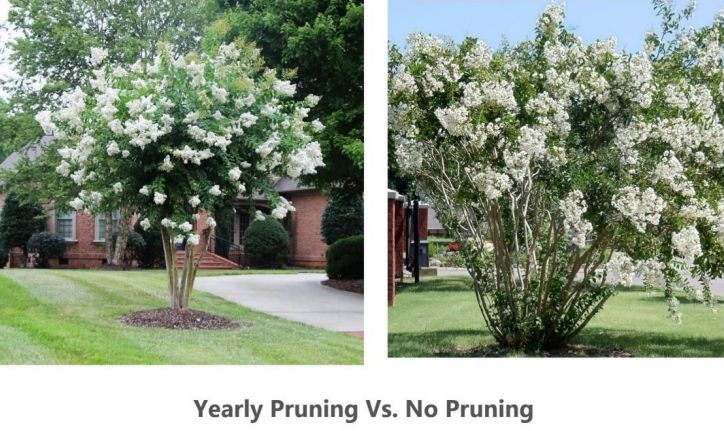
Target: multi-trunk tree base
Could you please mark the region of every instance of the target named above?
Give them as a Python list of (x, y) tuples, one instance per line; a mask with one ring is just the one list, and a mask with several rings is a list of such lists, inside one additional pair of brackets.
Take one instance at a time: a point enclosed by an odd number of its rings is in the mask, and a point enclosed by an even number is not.
[[(198, 268), (203, 257), (208, 248), (208, 238), (207, 238), (198, 258), (196, 256), (198, 246), (190, 243), (186, 243), (185, 250), (185, 257), (183, 266), (179, 269), (176, 258), (176, 245), (174, 239), (172, 227), (161, 226), (161, 231), (168, 282), (169, 302), (169, 308), (176, 310), (184, 310), (188, 309), (189, 298), (192, 292)], [(193, 225), (194, 232), (196, 229), (196, 221)]]

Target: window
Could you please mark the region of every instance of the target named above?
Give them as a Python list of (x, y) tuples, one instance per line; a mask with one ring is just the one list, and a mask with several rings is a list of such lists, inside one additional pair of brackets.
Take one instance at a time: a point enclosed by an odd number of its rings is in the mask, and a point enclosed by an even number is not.
[(250, 223), (250, 217), (248, 213), (246, 212), (241, 212), (236, 214), (238, 214), (239, 223), (238, 225), (239, 243), (240, 243), (243, 236)]
[[(106, 218), (105, 214), (98, 214), (96, 218), (95, 241), (105, 241), (106, 229)], [(119, 210), (113, 212), (112, 221), (113, 219), (113, 234), (117, 233), (119, 225), (120, 215)]]
[(56, 234), (62, 237), (67, 240), (75, 240), (75, 212), (71, 212), (63, 213), (60, 212), (56, 214)]

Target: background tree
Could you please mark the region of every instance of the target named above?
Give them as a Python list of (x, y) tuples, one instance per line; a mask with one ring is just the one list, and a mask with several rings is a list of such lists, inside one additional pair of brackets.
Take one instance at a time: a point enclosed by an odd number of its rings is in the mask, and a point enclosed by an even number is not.
[(17, 247), (21, 248), (23, 252), (23, 263), (27, 258), (27, 244), (30, 237), (34, 234), (42, 231), (46, 229), (44, 212), (39, 203), (29, 196), (20, 194), (11, 190), (7, 194), (0, 217), (0, 242), (10, 249)]
[(357, 195), (350, 195), (346, 193), (335, 193), (330, 196), (322, 216), (321, 225), (321, 233), (326, 243), (330, 245), (340, 239), (355, 235), (362, 235), (364, 228), (364, 223), (363, 200)]
[(22, 111), (13, 109), (14, 101), (6, 101), (0, 97), (0, 138), (0, 160), (3, 160), (13, 152), (22, 148), (30, 142), (34, 142), (42, 134), (42, 130), (32, 116)]
[(89, 62), (90, 47), (98, 47), (107, 50), (111, 61), (128, 64), (155, 56), (159, 43), (165, 42), (175, 44), (177, 52), (182, 53), (195, 49), (205, 27), (216, 11), (216, 4), (212, 1), (182, 0), (140, 0), (118, 1), (70, 0), (10, 0), (11, 6), (8, 18), (8, 25), (17, 35), (11, 47), (10, 59), (19, 78), (7, 84), (12, 94), (32, 92), (40, 84), (41, 102), (58, 95), (67, 89), (83, 85), (92, 68)]
[(221, 2), (226, 8), (221, 17), (208, 28), (203, 44), (208, 50), (239, 37), (252, 41), (260, 48), (266, 63), (271, 67), (297, 72), (295, 81), (304, 93), (325, 95), (310, 115), (321, 118), (327, 126), (320, 137), (325, 164), (314, 176), (305, 179), (323, 190), (335, 189), (354, 194), (361, 195), (363, 188), (363, 6), (361, 0), (257, 0), (240, 2)]
[[(390, 91), (390, 129), (398, 165), (431, 200), (441, 221), (460, 244), (482, 315), (493, 336), (501, 345), (536, 349), (558, 347), (575, 337), (593, 318), (619, 286), (629, 286), (639, 278), (648, 287), (662, 288), (673, 318), (680, 319), (674, 290), (682, 290), (713, 308), (710, 279), (722, 276), (722, 246), (724, 242), (724, 92), (723, 56), (724, 16), (718, 16), (713, 24), (695, 31), (679, 31), (678, 21), (691, 14), (691, 7), (676, 16), (666, 1), (655, 2), (664, 19), (663, 33), (648, 35), (642, 53), (616, 51), (615, 40), (599, 40), (588, 46), (562, 26), (564, 11), (560, 5), (548, 6), (538, 21), (535, 39), (496, 52), (472, 38), (458, 44), (425, 35), (411, 35), (406, 52), (391, 56)], [(701, 282), (701, 289), (694, 289), (692, 278)]]

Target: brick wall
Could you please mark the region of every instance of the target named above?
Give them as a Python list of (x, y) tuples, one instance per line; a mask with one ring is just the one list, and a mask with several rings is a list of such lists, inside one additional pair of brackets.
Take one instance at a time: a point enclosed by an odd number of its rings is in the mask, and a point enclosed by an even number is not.
[(425, 204), (419, 204), (419, 214), (418, 216), (419, 222), (420, 240), (422, 241), (427, 240), (428, 234), (428, 211), (429, 207)]
[[(103, 265), (106, 255), (105, 256), (104, 242), (99, 242), (95, 240), (96, 219), (94, 215), (90, 215), (82, 212), (76, 212), (75, 223), (75, 230), (76, 234), (75, 241), (68, 241), (65, 256), (65, 260), (60, 261), (56, 259), (50, 261), (51, 268), (97, 268)], [(55, 223), (54, 216), (48, 217), (48, 231), (55, 232)]]
[(387, 205), (387, 287), (388, 305), (393, 305), (395, 300), (395, 285), (396, 263), (395, 229), (394, 227), (396, 218), (395, 214), (396, 206), (396, 202), (394, 198), (388, 198)]
[(403, 270), (404, 230), (405, 210), (403, 197), (393, 191), (388, 191), (388, 207), (387, 248), (388, 259), (387, 272), (388, 305), (394, 305), (396, 293), (396, 288), (395, 284), (397, 279), (402, 278)]
[(284, 194), (285, 198), (290, 201), (297, 210), (288, 216), (290, 225), (291, 243), (290, 258), (292, 266), (316, 268), (324, 268), (326, 264), (325, 254), (327, 246), (321, 234), (321, 218), (329, 198), (315, 190), (309, 190)]

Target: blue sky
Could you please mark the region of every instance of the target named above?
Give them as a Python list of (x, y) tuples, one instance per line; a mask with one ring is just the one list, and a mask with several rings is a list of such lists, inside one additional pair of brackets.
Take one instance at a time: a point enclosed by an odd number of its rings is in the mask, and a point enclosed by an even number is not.
[[(536, 20), (550, 0), (389, 0), (389, 40), (397, 45), (403, 46), (407, 35), (414, 32), (428, 33), (438, 36), (448, 36), (459, 42), (469, 35), (479, 38), (491, 46), (498, 46), (503, 36), (512, 43), (532, 38)], [(567, 0), (565, 24), (587, 43), (599, 39), (615, 36), (618, 41), (618, 47), (631, 51), (639, 50), (642, 46), (645, 32), (658, 30), (659, 19), (655, 14), (649, 0)], [(687, 25), (694, 27), (710, 24), (716, 13), (724, 7), (724, 0), (699, 0), (696, 12)], [(687, 4), (687, 0), (675, 0), (676, 7), (680, 9)]]

